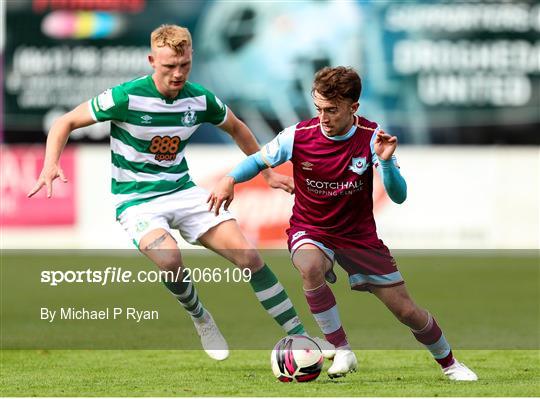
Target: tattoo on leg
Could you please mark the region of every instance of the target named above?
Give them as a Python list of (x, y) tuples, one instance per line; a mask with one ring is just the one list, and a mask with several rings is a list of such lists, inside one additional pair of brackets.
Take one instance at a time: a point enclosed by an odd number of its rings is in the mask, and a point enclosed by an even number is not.
[(168, 234), (169, 233), (164, 233), (164, 234), (154, 240), (154, 241), (147, 245), (145, 249), (148, 250), (155, 249), (167, 238)]

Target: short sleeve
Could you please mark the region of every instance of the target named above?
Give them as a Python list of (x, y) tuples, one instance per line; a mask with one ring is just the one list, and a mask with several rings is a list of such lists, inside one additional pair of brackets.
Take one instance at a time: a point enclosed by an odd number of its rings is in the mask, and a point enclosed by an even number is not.
[(262, 147), (260, 151), (262, 159), (269, 167), (274, 167), (283, 163), (291, 159), (293, 150), (295, 130), (296, 130), (296, 124), (285, 129), (281, 132), (271, 141)]
[(120, 85), (106, 90), (89, 101), (90, 108), (93, 119), (98, 122), (112, 120), (125, 121), (127, 117), (127, 113), (129, 100), (128, 96)]
[(207, 122), (211, 123), (215, 125), (219, 125), (226, 121), (227, 115), (227, 108), (219, 98), (209, 91), (206, 92), (207, 108)]

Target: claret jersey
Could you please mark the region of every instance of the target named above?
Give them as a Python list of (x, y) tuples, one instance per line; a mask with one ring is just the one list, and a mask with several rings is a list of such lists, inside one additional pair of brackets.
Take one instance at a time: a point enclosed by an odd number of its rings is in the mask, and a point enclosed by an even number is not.
[(347, 133), (341, 136), (328, 137), (324, 134), (317, 118), (301, 122), (284, 130), (272, 141), (262, 148), (261, 157), (268, 166), (273, 167), (288, 160), (292, 161), (295, 186), (295, 200), (290, 224), (295, 227), (320, 230), (321, 232), (339, 235), (353, 235), (359, 238), (376, 238), (376, 229), (373, 213), (373, 166), (378, 167), (378, 159), (373, 148), (373, 143), (379, 128), (377, 124), (359, 116), (355, 116), (355, 123)]

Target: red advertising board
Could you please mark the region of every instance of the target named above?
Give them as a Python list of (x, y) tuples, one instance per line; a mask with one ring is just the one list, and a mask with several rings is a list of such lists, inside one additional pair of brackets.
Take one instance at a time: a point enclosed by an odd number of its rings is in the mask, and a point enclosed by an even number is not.
[(35, 183), (43, 165), (44, 155), (44, 146), (7, 146), (0, 146), (0, 224), (4, 227), (61, 226), (73, 226), (76, 220), (75, 173), (75, 163), (76, 149), (68, 146), (62, 154), (61, 166), (69, 182), (64, 184), (59, 179), (55, 180), (53, 187), (53, 198), (47, 198), (45, 188), (31, 198), (27, 198), (27, 194)]

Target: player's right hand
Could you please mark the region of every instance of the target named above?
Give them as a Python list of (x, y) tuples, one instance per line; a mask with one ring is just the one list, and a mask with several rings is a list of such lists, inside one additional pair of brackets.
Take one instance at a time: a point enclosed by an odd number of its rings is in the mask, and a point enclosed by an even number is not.
[(208, 210), (215, 213), (216, 216), (219, 215), (219, 210), (224, 202), (224, 209), (227, 210), (230, 204), (234, 198), (234, 179), (230, 176), (225, 176), (219, 181), (210, 194), (207, 200), (209, 206)]
[(55, 165), (48, 167), (44, 167), (40, 174), (36, 183), (27, 195), (28, 199), (41, 190), (43, 186), (46, 186), (47, 194), (47, 198), (51, 198), (53, 193), (52, 184), (55, 179), (59, 177), (62, 182), (67, 183), (67, 179), (64, 174), (61, 168)]

